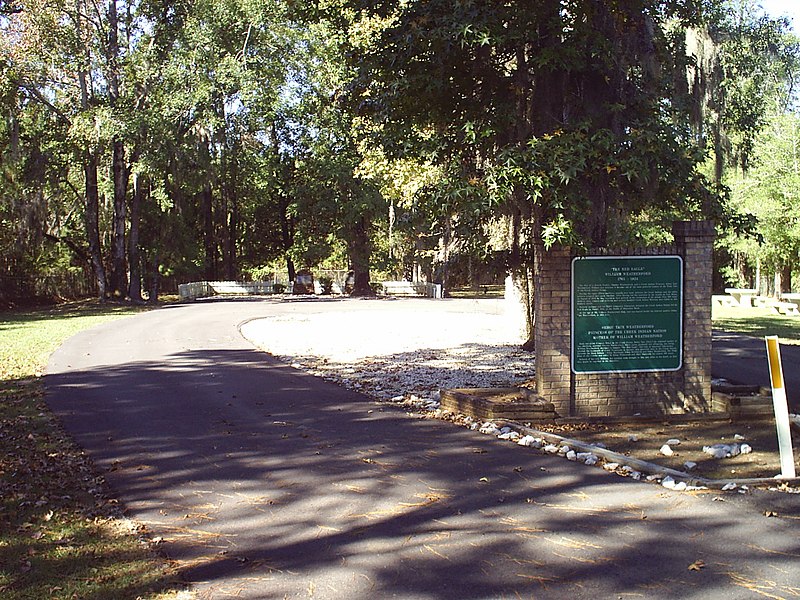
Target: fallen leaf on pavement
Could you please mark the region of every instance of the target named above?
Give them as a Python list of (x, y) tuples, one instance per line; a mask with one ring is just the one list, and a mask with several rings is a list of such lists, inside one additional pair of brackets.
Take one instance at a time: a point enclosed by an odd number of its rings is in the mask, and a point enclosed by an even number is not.
[(688, 566), (688, 570), (693, 571), (699, 571), (705, 567), (706, 566), (703, 560), (698, 559), (694, 562)]

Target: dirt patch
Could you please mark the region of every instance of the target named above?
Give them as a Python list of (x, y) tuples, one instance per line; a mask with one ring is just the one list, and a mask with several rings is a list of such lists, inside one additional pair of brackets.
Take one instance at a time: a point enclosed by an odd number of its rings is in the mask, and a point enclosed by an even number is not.
[[(744, 422), (707, 421), (690, 423), (633, 423), (599, 424), (583, 423), (563, 425), (532, 425), (537, 429), (592, 444), (602, 444), (608, 449), (635, 458), (677, 470), (684, 470), (687, 460), (697, 464), (690, 472), (709, 479), (737, 479), (773, 477), (781, 472), (776, 427), (771, 421)], [(748, 444), (753, 451), (728, 458), (716, 459), (702, 450), (705, 446), (737, 444)], [(795, 465), (800, 461), (800, 436), (794, 428), (792, 432)], [(679, 440), (680, 444), (670, 444), (673, 456), (665, 456), (660, 449), (671, 440)]]

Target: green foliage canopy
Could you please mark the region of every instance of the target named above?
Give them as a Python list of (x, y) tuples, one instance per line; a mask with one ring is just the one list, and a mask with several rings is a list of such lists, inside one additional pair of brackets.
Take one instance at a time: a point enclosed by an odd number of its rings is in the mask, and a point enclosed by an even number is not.
[(721, 212), (719, 200), (696, 167), (703, 158), (688, 128), (681, 126), (683, 107), (672, 101), (686, 86), (684, 48), (670, 31), (700, 23), (704, 14), (694, 3), (639, 1), (622, 4), (555, 0), (493, 3), (445, 0), (395, 2), (356, 0), (345, 2), (345, 43), (358, 75), (349, 91), (351, 104), (381, 124), (381, 143), (393, 156), (417, 155), (449, 166), (447, 170), (463, 181), (480, 181), (480, 201), (494, 207), (510, 207), (533, 219), (535, 236), (545, 236), (545, 240), (600, 245), (613, 241), (608, 234), (637, 219), (714, 216)]

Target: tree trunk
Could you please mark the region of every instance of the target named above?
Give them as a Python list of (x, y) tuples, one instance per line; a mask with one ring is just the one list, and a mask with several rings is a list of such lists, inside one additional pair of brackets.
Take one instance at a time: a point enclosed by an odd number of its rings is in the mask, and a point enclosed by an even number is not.
[(787, 263), (782, 266), (779, 274), (780, 284), (778, 289), (780, 293), (791, 293), (792, 289), (792, 265)]
[(291, 257), (286, 253), (285, 257), (287, 269), (287, 274), (289, 281), (293, 282), (296, 277), (296, 268), (294, 263)]
[(725, 149), (723, 143), (723, 136), (721, 118), (719, 115), (713, 125), (714, 151), (714, 182), (717, 186), (721, 186), (725, 168), (724, 170)]
[[(524, 43), (517, 48), (516, 57), (515, 86), (517, 94), (517, 113), (516, 142), (522, 146), (532, 134), (538, 137), (552, 133), (569, 121), (566, 98), (566, 74), (556, 66), (533, 68), (528, 64), (530, 53), (540, 53), (544, 50), (559, 52), (562, 44), (561, 14), (562, 8), (560, 0), (541, 0), (541, 22), (537, 30), (535, 39), (536, 49)], [(541, 238), (543, 221), (540, 204), (528, 202), (525, 191), (516, 186), (510, 199), (512, 220), (509, 268), (513, 283), (519, 291), (527, 334), (523, 349), (530, 352), (535, 351), (535, 283), (538, 265), (533, 257), (523, 252), (522, 243), (523, 229), (530, 229), (528, 247)]]
[(221, 266), (220, 270), (222, 278), (227, 280), (231, 280), (230, 273), (231, 268), (230, 245), (229, 215), (227, 191), (225, 183), (221, 181), (219, 189), (220, 195), (220, 203), (218, 213), (221, 217), (220, 222), (220, 227), (218, 228), (219, 236), (219, 252), (221, 259)]
[(157, 250), (154, 254), (152, 268), (151, 279), (151, 283), (149, 287), (149, 302), (152, 304), (158, 303), (160, 277), (159, 266), (159, 255)]
[[(296, 275), (296, 270), (295, 265), (289, 253), (293, 244), (294, 232), (294, 224), (292, 216), (289, 213), (289, 200), (282, 189), (276, 192), (280, 194), (278, 203), (280, 228), (281, 232), (281, 245), (286, 261), (288, 278), (290, 282), (294, 282)], [(276, 123), (273, 121), (270, 128), (270, 136), (272, 144), (273, 157), (275, 162), (276, 175), (276, 179), (280, 179), (280, 172), (283, 167), (280, 152), (280, 146), (278, 136)], [(288, 177), (284, 178), (288, 181)]]
[(293, 243), (293, 233), (294, 225), (293, 220), (289, 212), (289, 203), (287, 198), (281, 198), (279, 205), (279, 211), (281, 235), (281, 243), (285, 258), (286, 258), (287, 270), (289, 281), (294, 281), (296, 274), (295, 266), (289, 254), (291, 248)]
[[(530, 261), (523, 258), (520, 246), (522, 235), (522, 215), (519, 209), (515, 207), (511, 217), (509, 267), (509, 273), (512, 289), (506, 291), (512, 294), (508, 301), (521, 303), (520, 311), (514, 310), (512, 314), (515, 320), (524, 331), (526, 339), (522, 347), (525, 351), (532, 352), (534, 348), (535, 313), (534, 306), (535, 291), (532, 265)], [(519, 202), (519, 198), (515, 198), (515, 204)]]
[(108, 9), (107, 13), (108, 21), (108, 32), (106, 52), (108, 90), (111, 106), (115, 105), (120, 95), (119, 40), (119, 31), (118, 16), (116, 0), (108, 0)]
[(227, 280), (235, 280), (238, 276), (237, 243), (237, 235), (239, 224), (239, 211), (237, 193), (237, 167), (234, 149), (230, 149), (230, 158), (224, 162), (223, 173), (227, 172), (227, 176), (222, 183), (222, 191), (224, 198), (225, 230), (225, 272)]
[(238, 266), (236, 242), (239, 223), (238, 203), (234, 195), (230, 200), (229, 207), (228, 225), (227, 242), (228, 246), (227, 253), (227, 278), (234, 281), (238, 276)]
[(99, 231), (99, 194), (97, 169), (98, 171), (98, 162), (95, 154), (86, 150), (84, 158), (85, 192), (85, 222), (90, 258), (98, 290), (98, 296), (101, 301), (105, 301), (106, 295), (106, 276), (104, 264), (102, 258), (102, 252)]
[(416, 235), (412, 253), (412, 282), (418, 283), (423, 281), (423, 266), (421, 262), (421, 258), (424, 248), (422, 238), (420, 235)]
[(372, 296), (376, 295), (370, 285), (370, 259), (371, 253), (368, 226), (365, 216), (360, 216), (353, 225), (348, 240), (348, 252), (352, 270), (354, 274), (354, 286), (351, 296)]
[(480, 282), (478, 277), (475, 271), (474, 258), (473, 254), (474, 253), (470, 252), (467, 257), (468, 283), (471, 290), (476, 291), (480, 288)]
[(125, 150), (123, 142), (118, 139), (113, 142), (112, 174), (113, 180), (114, 205), (112, 253), (111, 294), (114, 296), (125, 297), (128, 289), (126, 246), (127, 201), (128, 169), (125, 162)]
[(206, 280), (213, 281), (218, 279), (217, 272), (217, 252), (214, 223), (213, 210), (213, 201), (211, 184), (207, 181), (201, 193), (201, 209), (204, 226), (204, 246), (205, 250), (204, 275)]
[(525, 323), (527, 338), (522, 347), (523, 351), (531, 352), (535, 352), (535, 297), (534, 272), (532, 268), (526, 266), (517, 271), (515, 278), (512, 273), (512, 280), (517, 287), (519, 291), (524, 308)]
[[(123, 140), (117, 134), (112, 141), (112, 170), (114, 214), (113, 221), (112, 252), (112, 265), (110, 281), (111, 295), (117, 297), (125, 297), (128, 291), (126, 249), (127, 191), (129, 172), (125, 160), (125, 148)], [(108, 0), (108, 32), (106, 52), (106, 61), (109, 103), (112, 108), (116, 107), (120, 96), (119, 33), (119, 26), (116, 0)]]
[(452, 242), (452, 217), (448, 214), (445, 218), (443, 237), (439, 238), (442, 246), (442, 261), (440, 273), (440, 282), (442, 286), (442, 291), (443, 297), (447, 296), (449, 287), (449, 273), (450, 251), (450, 246)]
[(387, 237), (388, 251), (389, 260), (394, 259), (394, 233), (396, 214), (394, 198), (391, 196), (388, 208), (388, 233)]
[(128, 295), (132, 302), (139, 303), (143, 301), (142, 297), (141, 272), (139, 245), (139, 234), (140, 218), (142, 199), (142, 187), (136, 175), (134, 181), (134, 191), (131, 204), (130, 217), (130, 230), (128, 239), (129, 247), (128, 253), (130, 268), (130, 279), (128, 291)]
[[(105, 267), (103, 262), (101, 241), (99, 231), (99, 208), (98, 161), (96, 153), (87, 147), (83, 153), (83, 165), (85, 181), (85, 197), (84, 218), (90, 259), (97, 287), (98, 296), (101, 302), (105, 301), (107, 288)], [(90, 105), (90, 91), (88, 72), (80, 69), (77, 74), (82, 110), (87, 110)], [(88, 46), (84, 40), (82, 21), (78, 18), (77, 25), (77, 32), (79, 37), (84, 43), (84, 52), (86, 60), (86, 64), (90, 64)], [(76, 11), (78, 15), (82, 14), (82, 6), (80, 0), (76, 0)]]

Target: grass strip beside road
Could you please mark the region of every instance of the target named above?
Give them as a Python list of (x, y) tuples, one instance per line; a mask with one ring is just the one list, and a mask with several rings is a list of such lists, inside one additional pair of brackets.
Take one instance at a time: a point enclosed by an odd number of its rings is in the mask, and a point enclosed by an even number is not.
[(714, 328), (728, 332), (741, 334), (762, 339), (766, 336), (775, 335), (779, 336), (781, 344), (800, 345), (800, 316), (789, 316), (773, 313), (767, 309), (755, 308), (728, 307), (716, 305), (712, 311), (712, 323)]
[(136, 526), (120, 516), (115, 500), (108, 497), (103, 478), (96, 473), (90, 461), (63, 431), (45, 403), (42, 374), (49, 356), (63, 341), (79, 331), (142, 310), (130, 306), (81, 302), (34, 310), (0, 313), (0, 596), (6, 600), (53, 598), (104, 598), (125, 599), (174, 597), (180, 587), (171, 566), (158, 556)]

